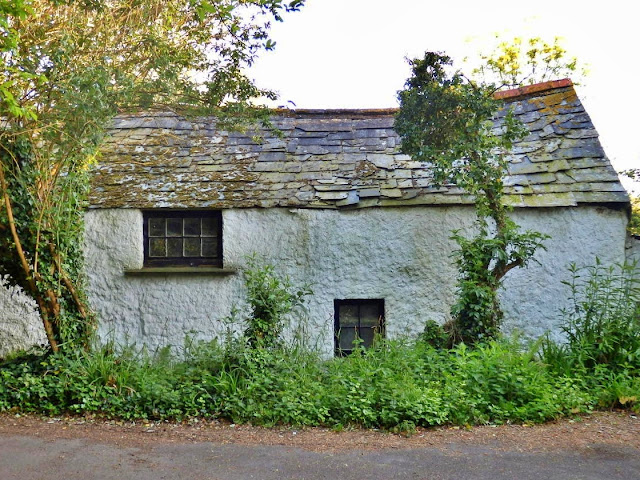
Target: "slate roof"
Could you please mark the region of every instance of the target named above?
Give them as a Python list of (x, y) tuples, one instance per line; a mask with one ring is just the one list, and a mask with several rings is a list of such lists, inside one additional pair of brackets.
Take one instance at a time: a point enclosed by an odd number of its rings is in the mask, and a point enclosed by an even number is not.
[[(170, 113), (152, 113), (117, 117), (103, 149), (103, 156), (94, 173), (90, 201), (92, 208), (211, 208), (290, 207), (323, 208), (468, 204), (473, 200), (456, 186), (433, 187), (430, 164), (415, 161), (399, 152), (400, 139), (393, 129), (395, 109), (381, 110), (301, 110), (277, 112), (272, 121), (283, 132), (283, 139), (265, 131), (258, 132), (263, 138), (258, 142), (254, 133), (217, 131), (214, 118), (202, 118), (190, 121)], [(583, 203), (611, 204), (628, 203), (628, 197), (599, 142), (597, 133), (575, 92), (570, 80), (561, 80), (498, 93), (529, 129), (529, 135), (514, 148), (510, 158), (509, 174), (505, 179), (507, 201), (514, 206), (531, 207), (574, 206)], [(500, 112), (495, 120), (496, 129), (500, 124)]]

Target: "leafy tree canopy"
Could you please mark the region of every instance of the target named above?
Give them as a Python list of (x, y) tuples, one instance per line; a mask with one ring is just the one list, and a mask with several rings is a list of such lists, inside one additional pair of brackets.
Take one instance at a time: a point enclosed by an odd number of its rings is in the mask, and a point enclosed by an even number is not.
[(495, 39), (497, 43), (494, 49), (488, 53), (479, 53), (479, 59), (480, 65), (471, 72), (477, 81), (484, 83), (492, 83), (500, 87), (514, 88), (524, 85), (571, 77), (574, 82), (587, 74), (587, 69), (580, 63), (576, 57), (569, 57), (560, 37), (555, 37), (551, 43), (539, 37), (522, 38), (516, 37), (505, 39), (500, 35), (496, 35)]
[(275, 93), (258, 87), (245, 73), (260, 51), (275, 47), (268, 34), (271, 21), (281, 21), (285, 13), (300, 9), (305, 0), (63, 0), (0, 0), (0, 273), (6, 273), (37, 300), (49, 340), (55, 351), (59, 342), (85, 342), (91, 330), (91, 316), (81, 291), (81, 242), (83, 209), (87, 186), (87, 168), (95, 158), (109, 120), (118, 113), (150, 108), (217, 115), (223, 125), (266, 120), (268, 112), (252, 104), (259, 97), (275, 98)]
[(497, 297), (497, 291), (505, 274), (514, 268), (524, 266), (529, 262), (545, 236), (535, 232), (520, 232), (517, 225), (507, 216), (509, 209), (503, 201), (503, 178), (507, 172), (508, 161), (506, 155), (514, 143), (525, 136), (527, 130), (514, 117), (510, 110), (502, 111), (502, 122), (498, 132), (492, 120), (502, 105), (493, 97), (497, 87), (491, 83), (475, 82), (453, 68), (451, 58), (439, 53), (427, 52), (423, 58), (411, 60), (412, 74), (399, 94), (400, 109), (396, 119), (395, 128), (402, 138), (401, 149), (416, 160), (432, 164), (435, 185), (452, 184), (462, 189), (473, 198), (477, 215), (478, 233), (470, 239), (455, 231), (453, 237), (461, 247), (455, 256), (459, 270), (458, 299), (452, 310), (454, 320), (450, 329), (453, 340), (472, 343), (497, 336), (502, 316)]

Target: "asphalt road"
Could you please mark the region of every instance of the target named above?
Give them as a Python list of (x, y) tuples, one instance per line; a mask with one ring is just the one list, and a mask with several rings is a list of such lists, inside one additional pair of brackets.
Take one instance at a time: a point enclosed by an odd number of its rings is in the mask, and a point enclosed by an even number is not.
[(556, 450), (552, 452), (527, 452), (517, 448), (450, 444), (445, 448), (346, 450), (339, 452), (316, 452), (288, 446), (259, 446), (189, 442), (150, 444), (137, 447), (100, 442), (87, 437), (69, 438), (40, 438), (28, 435), (8, 435), (0, 435), (0, 480), (41, 480), (62, 479), (69, 480), (110, 479), (171, 480), (176, 479), (221, 480), (252, 479), (266, 480), (365, 479), (415, 479), (498, 480), (505, 479), (532, 480), (555, 479), (561, 480), (640, 479), (640, 451), (624, 445), (592, 444), (578, 450)]

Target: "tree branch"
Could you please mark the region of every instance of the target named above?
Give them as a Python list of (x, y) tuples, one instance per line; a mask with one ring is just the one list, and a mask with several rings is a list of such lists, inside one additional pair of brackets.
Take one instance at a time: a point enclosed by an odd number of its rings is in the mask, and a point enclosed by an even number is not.
[(15, 221), (13, 215), (13, 211), (4, 174), (4, 169), (0, 166), (0, 185), (7, 214), (9, 226), (19, 259), (30, 289), (37, 302), (40, 309), (40, 314), (48, 341), (53, 351), (57, 352), (59, 348), (54, 332), (53, 327), (48, 315), (48, 310), (43, 298), (40, 295), (30, 267), (23, 250), (21, 242), (15, 226)]
[(496, 266), (493, 272), (493, 275), (496, 281), (498, 281), (505, 276), (508, 272), (514, 268), (521, 266), (523, 263), (523, 259), (519, 258), (520, 259), (514, 260), (514, 261), (502, 266)]

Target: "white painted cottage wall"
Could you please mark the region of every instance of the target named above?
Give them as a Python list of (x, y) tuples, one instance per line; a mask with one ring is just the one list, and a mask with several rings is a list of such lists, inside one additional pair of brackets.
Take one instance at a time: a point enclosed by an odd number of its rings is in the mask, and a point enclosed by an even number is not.
[(636, 236), (628, 236), (626, 244), (626, 257), (628, 262), (633, 262), (640, 263), (640, 238)]
[[(438, 207), (404, 207), (342, 211), (302, 209), (233, 209), (223, 211), (224, 267), (240, 269), (245, 263), (245, 256), (255, 251), (275, 265), (278, 272), (289, 275), (294, 285), (310, 283), (314, 292), (307, 305), (307, 328), (317, 335), (311, 340), (329, 355), (333, 348), (333, 300), (337, 298), (384, 298), (388, 337), (421, 331), (425, 319), (445, 321), (454, 297), (456, 271), (449, 255), (456, 245), (449, 238), (452, 229), (471, 227), (474, 211), (468, 207)], [(90, 301), (100, 316), (99, 336), (119, 342), (143, 343), (153, 349), (166, 345), (181, 346), (185, 334), (192, 332), (199, 338), (210, 338), (223, 333), (225, 327), (221, 321), (234, 306), (244, 308), (242, 273), (227, 275), (183, 274), (126, 275), (124, 270), (143, 268), (142, 212), (131, 209), (95, 209), (86, 214), (86, 251)], [(514, 212), (514, 219), (525, 228), (536, 229), (553, 236), (537, 256), (541, 264), (509, 272), (501, 299), (505, 311), (505, 330), (521, 329), (528, 336), (540, 335), (557, 323), (559, 309), (565, 305), (566, 291), (561, 282), (569, 277), (567, 266), (571, 261), (583, 265), (592, 264), (597, 255), (603, 262), (619, 262), (624, 259), (626, 215), (622, 212), (596, 207), (545, 209), (520, 209)]]
[(0, 276), (0, 358), (19, 350), (27, 350), (35, 346), (44, 345), (47, 341), (43, 325), (39, 315), (36, 303), (33, 299), (23, 292), (21, 288), (9, 284), (6, 278)]

